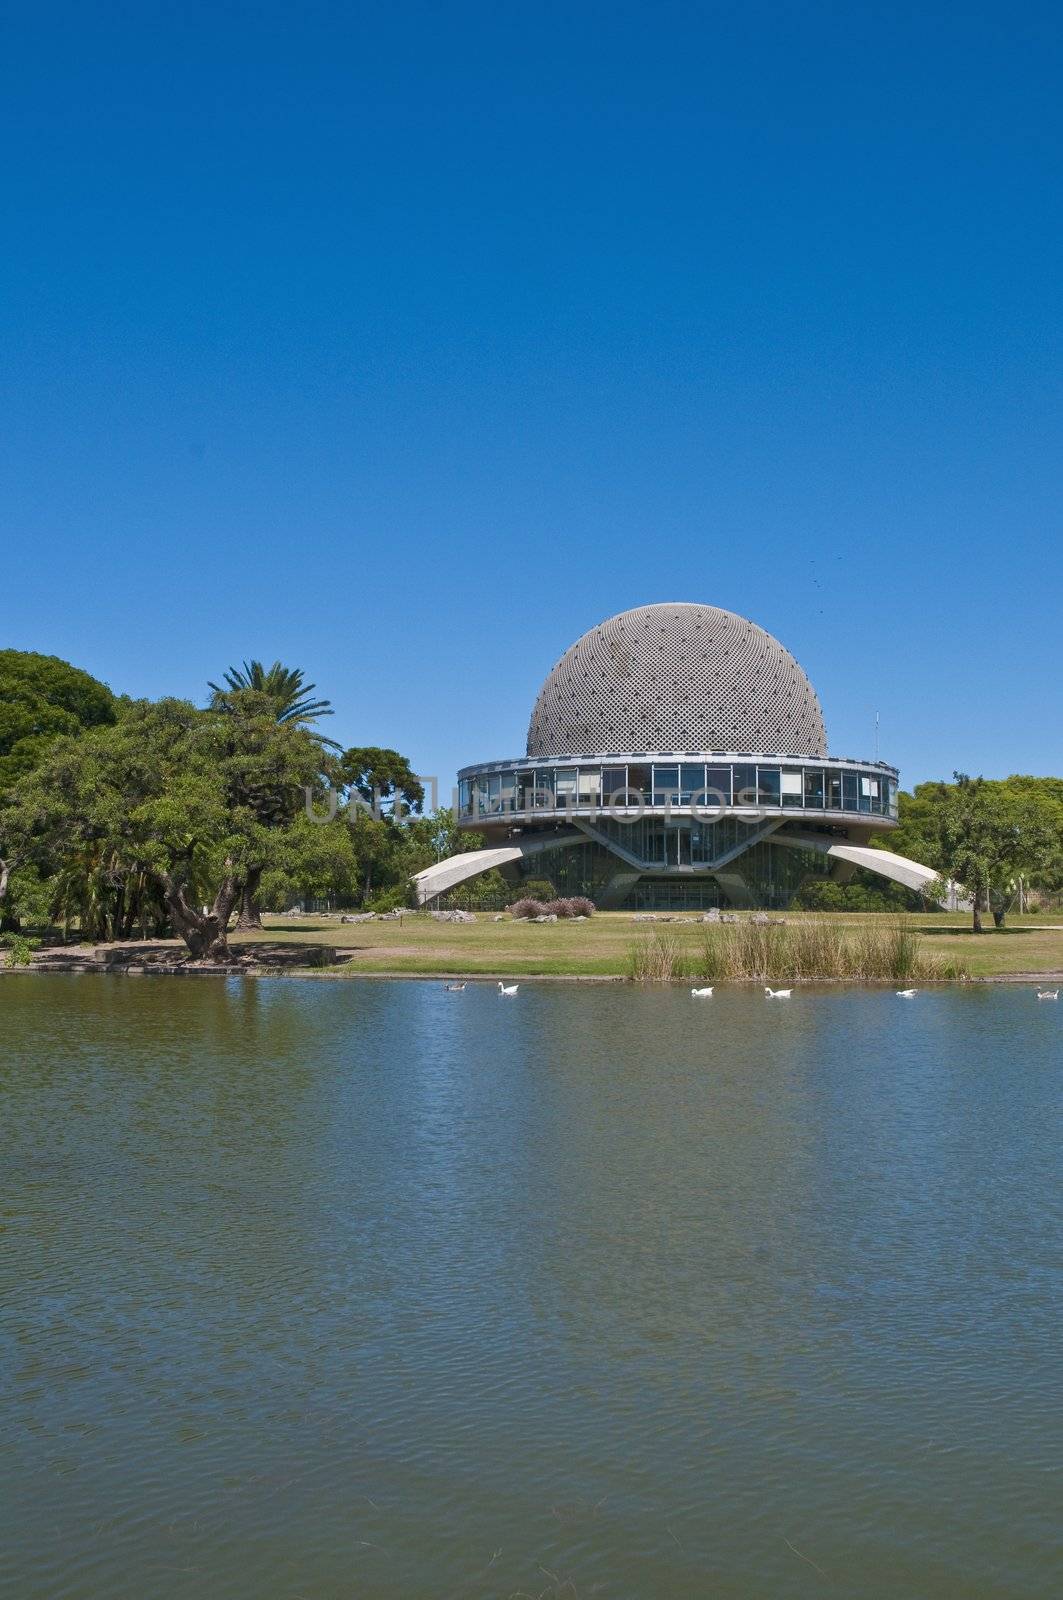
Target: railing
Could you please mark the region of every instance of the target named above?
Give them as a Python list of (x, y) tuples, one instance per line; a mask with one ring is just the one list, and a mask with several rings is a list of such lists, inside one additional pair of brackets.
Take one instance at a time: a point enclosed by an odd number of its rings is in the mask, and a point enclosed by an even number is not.
[(513, 820), (542, 821), (553, 818), (689, 814), (707, 820), (729, 810), (782, 815), (833, 814), (891, 819), (897, 816), (897, 777), (894, 769), (851, 763), (727, 762), (631, 762), (614, 765), (499, 766), (478, 768), (459, 776), (459, 814), (463, 821)]

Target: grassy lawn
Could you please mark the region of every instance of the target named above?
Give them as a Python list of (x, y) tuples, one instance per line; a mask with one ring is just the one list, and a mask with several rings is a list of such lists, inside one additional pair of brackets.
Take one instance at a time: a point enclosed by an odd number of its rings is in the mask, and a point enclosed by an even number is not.
[[(442, 923), (412, 912), (401, 920), (342, 925), (337, 916), (265, 917), (263, 933), (232, 938), (234, 949), (264, 944), (333, 948), (350, 956), (338, 973), (401, 973), (431, 975), (497, 975), (614, 977), (626, 975), (629, 950), (640, 936), (658, 927), (692, 950), (698, 949), (704, 929), (700, 919), (684, 918), (666, 923), (635, 923), (632, 913), (599, 913), (589, 921), (537, 925), (519, 921), (494, 922), (492, 914), (481, 914), (473, 924)], [(1046, 927), (1044, 919), (1015, 917), (1004, 931), (988, 930), (980, 937), (970, 933), (969, 918), (944, 914), (912, 916), (910, 923), (919, 929), (926, 953), (942, 962), (956, 962), (976, 978), (1025, 973), (1063, 973), (1063, 928)], [(786, 913), (786, 920), (819, 920), (849, 926), (882, 920), (875, 916), (856, 914)]]

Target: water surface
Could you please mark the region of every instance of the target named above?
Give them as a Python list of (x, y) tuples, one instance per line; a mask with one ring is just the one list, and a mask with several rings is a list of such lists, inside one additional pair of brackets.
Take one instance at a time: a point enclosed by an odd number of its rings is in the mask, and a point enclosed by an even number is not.
[(805, 990), (783, 1005), (744, 990), (693, 1003), (685, 990), (523, 984), (514, 1001), (481, 984), (451, 996), (439, 984), (6, 976), (0, 981), (3, 1385), (0, 1584), (20, 1600), (380, 1600), (558, 1594), (664, 1600), (694, 1597), (1038, 1597), (1061, 1593), (1060, 1127), (1063, 1010), (1012, 988), (947, 989), (899, 1002), (890, 991)]

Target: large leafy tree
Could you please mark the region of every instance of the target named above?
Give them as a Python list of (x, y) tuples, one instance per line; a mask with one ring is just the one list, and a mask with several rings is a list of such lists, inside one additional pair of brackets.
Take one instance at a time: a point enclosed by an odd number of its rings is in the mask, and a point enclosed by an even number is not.
[[(267, 669), (259, 660), (251, 660), (239, 668), (233, 667), (224, 673), (225, 688), (210, 682), (212, 709), (242, 719), (260, 716), (272, 717), (278, 725), (305, 727), (319, 743), (323, 751), (341, 749), (336, 742), (328, 739), (314, 726), (319, 718), (333, 714), (329, 700), (312, 698), (316, 685), (306, 682), (302, 669), (287, 667), (277, 660)], [(242, 889), (238, 925), (243, 930), (261, 929), (259, 888), (265, 861), (250, 866)]]
[[(35, 770), (56, 740), (80, 734), (84, 729), (114, 724), (119, 705), (109, 688), (86, 672), (55, 656), (7, 649), (0, 651), (0, 903), (6, 913), (10, 909), (9, 891), (13, 885), (34, 896), (39, 888), (37, 873), (30, 867), (23, 873), (21, 885), (15, 875), (23, 863), (10, 828), (10, 791), (16, 780)], [(14, 895), (16, 912), (23, 896)]]
[(304, 728), (261, 714), (230, 715), (215, 708), (204, 712), (179, 700), (133, 703), (117, 725), (58, 742), (38, 768), (15, 787), (11, 820), (26, 853), (40, 852), (66, 864), (103, 858), (115, 883), (142, 883), (158, 896), (173, 927), (195, 959), (228, 960), (227, 926), (250, 870), (267, 865), (302, 812), (305, 788), (314, 782), (321, 767), (321, 747)]
[(1039, 794), (1026, 793), (1008, 784), (956, 773), (954, 786), (942, 785), (936, 812), (937, 838), (931, 844), (934, 865), (942, 876), (963, 884), (972, 897), (974, 932), (982, 932), (981, 907), (988, 904), (997, 926), (1002, 926), (1016, 895), (1019, 880), (1044, 870), (1058, 846), (1058, 820), (1049, 801)]
[(876, 844), (926, 863), (937, 871), (942, 880), (960, 881), (973, 895), (975, 925), (980, 928), (980, 910), (988, 905), (998, 926), (1003, 924), (1021, 882), (1051, 890), (1063, 883), (1063, 779), (1014, 776), (1004, 780), (975, 779), (956, 773), (954, 783), (930, 782), (918, 785), (912, 794), (900, 794), (899, 828), (875, 840)]
[(363, 903), (381, 888), (403, 889), (410, 873), (406, 859), (408, 838), (402, 819), (404, 805), (408, 817), (423, 809), (424, 789), (405, 756), (392, 749), (379, 747), (351, 747), (339, 758), (339, 771), (347, 793), (347, 811), (354, 851), (358, 862)]

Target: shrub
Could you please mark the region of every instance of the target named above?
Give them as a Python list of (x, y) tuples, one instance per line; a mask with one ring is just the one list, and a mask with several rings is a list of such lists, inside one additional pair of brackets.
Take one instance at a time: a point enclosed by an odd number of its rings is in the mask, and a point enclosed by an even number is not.
[(433, 904), (439, 909), (460, 909), (474, 911), (497, 911), (506, 908), (513, 893), (514, 885), (506, 881), (498, 869), (493, 869), (457, 886)]
[(18, 932), (9, 931), (0, 935), (0, 947), (8, 951), (8, 963), (12, 966), (27, 965), (31, 959), (34, 951), (40, 946), (41, 939), (28, 937)]
[(550, 880), (528, 878), (521, 886), (525, 897), (539, 901), (546, 902), (556, 898), (556, 889)]
[(853, 880), (843, 884), (829, 879), (813, 879), (804, 883), (790, 902), (792, 908), (823, 911), (888, 912), (922, 909), (920, 898), (915, 892), (895, 883), (884, 883), (865, 870), (858, 868)]
[(546, 905), (540, 900), (529, 897), (524, 897), (510, 905), (507, 909), (514, 918), (533, 918), (545, 914), (547, 909)]
[(406, 884), (384, 890), (366, 901), (363, 909), (377, 913), (382, 913), (408, 907), (409, 903), (409, 894)]

